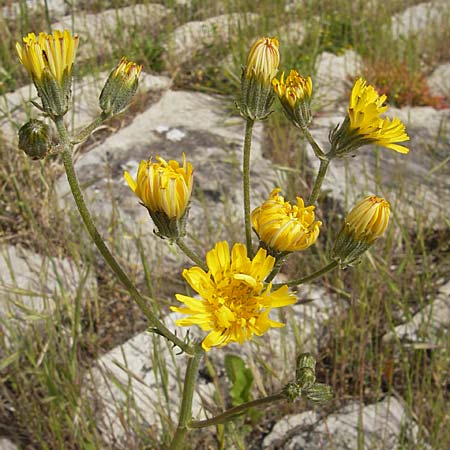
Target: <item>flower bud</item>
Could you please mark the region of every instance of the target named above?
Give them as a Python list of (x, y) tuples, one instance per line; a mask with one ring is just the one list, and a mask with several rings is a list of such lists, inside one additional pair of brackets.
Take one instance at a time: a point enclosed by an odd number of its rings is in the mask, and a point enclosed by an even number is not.
[(33, 119), (23, 125), (19, 131), (19, 148), (34, 160), (37, 160), (45, 158), (51, 148), (51, 139), (49, 126), (42, 121)]
[(269, 249), (274, 256), (278, 256), (283, 253), (303, 250), (314, 244), (319, 234), (321, 222), (315, 220), (314, 206), (309, 206), (305, 207), (301, 197), (297, 197), (297, 205), (292, 205), (288, 202), (280, 195), (281, 189), (276, 187), (272, 192), (267, 200), (259, 207), (254, 210), (251, 215), (252, 226), (259, 238), (263, 246)]
[(243, 68), (241, 80), (241, 98), (238, 105), (242, 116), (252, 120), (259, 120), (264, 119), (271, 113), (270, 109), (274, 99), (274, 94), (271, 83), (277, 72), (280, 59), (279, 50), (278, 51), (279, 44), (277, 39), (264, 37), (256, 41), (253, 45), (248, 55), (246, 66)]
[(187, 163), (184, 152), (182, 166), (177, 161), (171, 160), (167, 162), (160, 157), (155, 157), (159, 162), (141, 161), (135, 181), (128, 172), (124, 173), (125, 180), (136, 195), (141, 199), (142, 203), (147, 209), (157, 228), (156, 234), (162, 238), (176, 239), (185, 235), (185, 224), (188, 212), (188, 207), (193, 185), (193, 169), (191, 163)]
[(42, 109), (52, 117), (64, 115), (67, 111), (70, 104), (72, 69), (78, 44), (78, 36), (72, 36), (70, 32), (66, 30), (62, 31), (56, 29), (53, 34), (39, 33), (38, 38), (34, 33), (30, 33), (23, 38), (23, 47), (20, 43), (16, 43), (16, 50), (20, 61), (30, 74), (36, 87), (39, 96), (42, 102)]
[(100, 95), (99, 102), (101, 108), (104, 113), (108, 115), (115, 115), (124, 109), (129, 103), (137, 90), (139, 77), (143, 66), (129, 61), (124, 56), (118, 65), (110, 74), (104, 86)]
[(312, 95), (312, 81), (310, 77), (305, 79), (295, 70), (291, 70), (288, 77), (284, 81), (284, 71), (279, 80), (275, 78), (272, 80), (273, 88), (279, 99), (287, 116), (295, 126), (302, 129), (307, 128), (312, 119), (310, 104)]
[(315, 384), (303, 392), (303, 393), (307, 399), (315, 403), (322, 403), (331, 400), (333, 397), (333, 392), (331, 386), (321, 383), (315, 383)]
[(375, 241), (383, 235), (388, 225), (390, 213), (390, 205), (385, 199), (375, 196), (369, 196), (358, 203), (347, 216), (335, 243), (332, 256), (342, 265), (347, 265), (356, 261)]

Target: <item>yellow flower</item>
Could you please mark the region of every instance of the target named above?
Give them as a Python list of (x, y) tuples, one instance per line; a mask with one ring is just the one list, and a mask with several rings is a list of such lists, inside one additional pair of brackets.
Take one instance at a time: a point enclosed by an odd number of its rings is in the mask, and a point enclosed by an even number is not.
[(193, 185), (193, 171), (192, 164), (187, 162), (183, 152), (182, 166), (175, 160), (166, 161), (160, 157), (156, 157), (158, 162), (142, 161), (139, 166), (136, 181), (126, 170), (124, 177), (129, 186), (140, 199), (149, 212), (159, 231), (159, 236), (175, 239), (184, 234), (184, 224)]
[(101, 108), (106, 115), (112, 115), (116, 114), (125, 108), (131, 100), (137, 89), (139, 77), (143, 66), (127, 60), (127, 58), (123, 57), (118, 65), (110, 74), (100, 95), (99, 102)]
[(375, 196), (369, 196), (358, 203), (350, 212), (345, 219), (343, 225), (334, 245), (332, 256), (343, 266), (351, 264), (359, 259), (359, 258), (375, 241), (383, 235), (389, 223), (390, 209), (390, 205), (385, 199)]
[(248, 55), (245, 71), (245, 77), (250, 77), (255, 76), (270, 85), (270, 83), (277, 73), (280, 60), (279, 45), (277, 38), (272, 38), (264, 37), (257, 40), (253, 45)]
[(52, 35), (41, 32), (37, 38), (34, 33), (30, 33), (23, 38), (23, 47), (20, 43), (16, 43), (16, 48), (20, 61), (30, 74), (36, 87), (39, 96), (42, 102), (42, 109), (52, 117), (59, 116), (63, 116), (68, 110), (71, 91), (71, 77), (72, 69), (78, 44), (78, 36), (72, 36), (70, 32), (66, 30), (63, 31), (55, 30)]
[(260, 249), (251, 261), (247, 256), (246, 247), (240, 243), (234, 244), (231, 254), (227, 242), (219, 242), (206, 256), (207, 265), (209, 269), (207, 273), (198, 266), (183, 270), (183, 276), (192, 288), (198, 293), (200, 298), (195, 298), (179, 294), (175, 297), (186, 306), (180, 307), (171, 307), (172, 310), (190, 316), (175, 322), (180, 326), (187, 326), (198, 325), (202, 330), (210, 332), (202, 342), (202, 347), (207, 351), (214, 347), (222, 347), (231, 342), (237, 342), (241, 344), (245, 341), (251, 339), (253, 335), (262, 335), (272, 327), (283, 327), (282, 323), (269, 319), (270, 309), (295, 303), (296, 299), (294, 295), (290, 294), (286, 285), (271, 293), (272, 283), (265, 285), (264, 280), (272, 270), (276, 259), (268, 255), (265, 249)]
[(311, 77), (305, 78), (300, 75), (296, 70), (291, 70), (288, 77), (284, 81), (284, 71), (282, 74), (279, 81), (276, 77), (272, 81), (273, 87), (289, 119), (297, 126), (301, 128), (307, 127), (311, 120), (311, 115), (310, 104), (312, 93), (312, 82)]
[(58, 84), (62, 84), (66, 72), (70, 75), (74, 61), (79, 39), (78, 36), (72, 36), (70, 32), (66, 30), (62, 31), (54, 30), (53, 35), (40, 32), (37, 38), (34, 33), (30, 33), (23, 38), (23, 48), (20, 43), (16, 43), (16, 48), (20, 61), (35, 80), (40, 81), (45, 70), (49, 71)]
[(404, 154), (408, 153), (409, 149), (397, 143), (401, 142), (408, 141), (410, 137), (406, 134), (405, 125), (397, 118), (382, 118), (381, 116), (388, 108), (384, 103), (386, 99), (385, 95), (380, 96), (372, 85), (367, 85), (365, 80), (359, 78), (356, 82), (352, 90), (348, 110), (348, 115), (342, 125), (331, 134), (331, 142), (334, 147), (335, 153), (339, 156), (349, 153), (362, 145), (371, 144), (377, 144)]
[(383, 235), (388, 225), (390, 213), (390, 205), (385, 199), (375, 196), (368, 196), (357, 204), (350, 212), (345, 219), (345, 225), (354, 238), (358, 240), (366, 240), (369, 244)]
[(252, 224), (255, 231), (266, 247), (277, 252), (289, 252), (303, 250), (314, 244), (319, 234), (321, 222), (315, 220), (314, 206), (304, 206), (303, 198), (297, 197), (297, 205), (292, 205), (288, 202), (280, 195), (281, 189), (276, 187), (272, 192), (267, 200), (259, 207), (254, 210), (251, 215)]

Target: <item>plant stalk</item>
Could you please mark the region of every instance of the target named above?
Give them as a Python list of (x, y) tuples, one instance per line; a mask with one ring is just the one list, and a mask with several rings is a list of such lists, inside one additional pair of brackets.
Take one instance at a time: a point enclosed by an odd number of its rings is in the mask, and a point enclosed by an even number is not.
[(180, 409), (179, 420), (177, 428), (169, 448), (169, 450), (179, 450), (184, 448), (186, 434), (190, 426), (190, 422), (192, 418), (192, 404), (196, 379), (197, 379), (199, 365), (204, 352), (198, 345), (195, 349), (194, 354), (189, 360), (186, 370), (181, 407)]
[(167, 329), (164, 324), (157, 319), (148, 307), (146, 301), (137, 290), (132, 282), (125, 273), (104, 242), (94, 223), (84, 200), (75, 171), (72, 158), (72, 154), (73, 146), (70, 142), (67, 130), (64, 124), (62, 116), (55, 118), (55, 122), (63, 148), (62, 157), (67, 177), (74, 200), (87, 230), (101, 254), (105, 260), (136, 302), (149, 321), (151, 326), (155, 328), (159, 334), (163, 336), (188, 354), (194, 353), (192, 347), (180, 339)]
[(282, 287), (284, 285), (288, 285), (289, 287), (293, 287), (299, 285), (309, 282), (315, 279), (332, 270), (338, 266), (338, 261), (331, 261), (330, 263), (317, 271), (303, 278), (301, 278), (284, 283), (278, 284), (274, 284), (273, 289)]
[(286, 399), (285, 393), (281, 392), (270, 396), (244, 403), (235, 407), (231, 408), (224, 412), (212, 418), (206, 420), (198, 421), (192, 421), (189, 425), (190, 428), (201, 428), (219, 424), (226, 422), (235, 416), (243, 413), (249, 409), (253, 407), (257, 407)]
[(320, 193), (321, 187), (324, 179), (327, 172), (330, 161), (329, 159), (321, 159), (320, 161), (320, 165), (318, 173), (316, 177), (315, 181), (311, 195), (309, 199), (309, 204), (311, 205), (315, 203)]
[(247, 252), (248, 258), (253, 259), (252, 234), (252, 230), (250, 216), (250, 157), (252, 133), (254, 122), (255, 121), (249, 118), (246, 121), (245, 135), (243, 153), (243, 179), (244, 201), (244, 209), (245, 229)]
[(200, 267), (206, 272), (208, 272), (208, 268), (205, 263), (200, 257), (188, 247), (186, 245), (182, 239), (176, 239), (175, 242), (180, 249), (181, 250), (195, 263)]

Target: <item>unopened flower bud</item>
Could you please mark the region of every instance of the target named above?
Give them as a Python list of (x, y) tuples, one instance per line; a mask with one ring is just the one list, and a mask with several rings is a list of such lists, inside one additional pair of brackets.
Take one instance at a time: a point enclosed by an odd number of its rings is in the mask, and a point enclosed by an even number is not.
[(385, 199), (375, 196), (368, 196), (357, 204), (346, 217), (343, 225), (334, 245), (332, 256), (342, 265), (348, 265), (354, 262), (379, 238), (383, 235), (388, 225), (390, 213), (390, 205)]
[(192, 164), (187, 162), (184, 152), (182, 165), (172, 159), (167, 162), (162, 157), (157, 157), (158, 162), (142, 161), (139, 166), (136, 181), (127, 171), (123, 174), (131, 190), (139, 197), (151, 216), (157, 228), (156, 234), (161, 237), (175, 240), (185, 235), (185, 227), (188, 211), (188, 207), (193, 185), (193, 171)]
[(301, 394), (302, 393), (302, 389), (295, 383), (289, 383), (284, 386), (283, 391), (284, 394), (289, 402), (292, 402), (296, 400)]
[(310, 77), (304, 78), (295, 70), (291, 70), (288, 77), (284, 81), (284, 72), (281, 76), (279, 81), (276, 77), (272, 81), (273, 87), (287, 116), (294, 125), (302, 129), (307, 128), (312, 119), (310, 104), (312, 95), (312, 81)]
[(322, 403), (331, 400), (333, 397), (333, 392), (331, 386), (321, 383), (316, 383), (306, 390), (303, 391), (304, 396), (309, 400), (315, 403)]
[(34, 160), (42, 159), (46, 157), (51, 147), (51, 139), (49, 126), (43, 122), (39, 120), (32, 119), (22, 126), (19, 131), (19, 148)]
[(129, 61), (124, 56), (118, 65), (110, 74), (106, 82), (100, 95), (99, 102), (101, 108), (104, 113), (108, 115), (114, 115), (120, 112), (129, 104), (137, 89), (139, 77), (143, 66)]
[(246, 66), (243, 68), (241, 80), (241, 97), (238, 105), (242, 116), (252, 120), (260, 120), (265, 118), (271, 113), (270, 109), (274, 99), (274, 93), (271, 83), (277, 72), (280, 59), (279, 50), (278, 51), (279, 44), (277, 39), (264, 37), (256, 41), (253, 45), (248, 55)]
[(307, 353), (303, 353), (298, 356), (297, 360), (296, 375), (296, 381), (302, 389), (306, 389), (315, 383), (315, 372), (316, 360), (311, 354)]

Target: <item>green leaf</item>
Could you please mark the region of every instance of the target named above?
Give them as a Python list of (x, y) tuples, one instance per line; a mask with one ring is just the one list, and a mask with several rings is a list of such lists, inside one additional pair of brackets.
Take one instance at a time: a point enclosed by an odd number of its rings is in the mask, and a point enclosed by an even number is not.
[(230, 392), (233, 406), (235, 406), (247, 402), (251, 400), (250, 391), (254, 378), (250, 369), (246, 368), (244, 361), (238, 355), (227, 354), (225, 357), (225, 367), (227, 375), (232, 385)]

